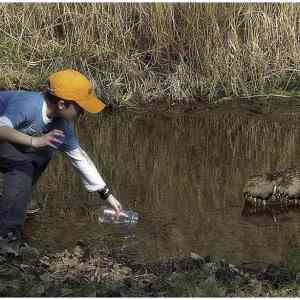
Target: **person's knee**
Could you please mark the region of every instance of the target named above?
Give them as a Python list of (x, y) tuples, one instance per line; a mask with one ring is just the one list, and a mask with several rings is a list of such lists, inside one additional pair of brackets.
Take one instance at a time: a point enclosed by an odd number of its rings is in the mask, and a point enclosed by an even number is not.
[(34, 164), (33, 166), (32, 162), (24, 160), (25, 161), (21, 161), (15, 162), (12, 168), (12, 170), (24, 173), (31, 177), (33, 176), (34, 172)]

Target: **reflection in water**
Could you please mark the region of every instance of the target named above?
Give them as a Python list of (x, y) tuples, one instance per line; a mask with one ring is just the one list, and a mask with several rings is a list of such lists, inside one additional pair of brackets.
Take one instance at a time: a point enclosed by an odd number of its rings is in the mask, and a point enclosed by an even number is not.
[[(140, 213), (142, 220), (135, 229), (137, 242), (134, 246), (138, 260), (151, 260), (195, 252), (201, 255), (216, 255), (228, 258), (231, 262), (262, 260), (276, 262), (284, 260), (289, 246), (298, 246), (300, 227), (298, 223), (299, 213), (295, 212), (288, 213), (287, 220), (281, 220), (279, 224), (274, 224), (269, 216), (247, 219), (240, 216), (243, 205), (241, 193), (246, 180), (254, 174), (296, 166), (299, 160), (299, 126), (293, 121), (298, 117), (290, 116), (280, 122), (249, 116), (243, 112), (237, 113), (207, 112), (195, 115), (165, 116), (166, 115), (122, 113), (117, 115), (103, 114), (100, 119), (90, 118), (84, 121), (85, 127), (95, 129), (81, 129), (79, 135), (83, 147), (95, 161), (107, 183), (112, 186), (115, 196), (120, 199), (123, 205)], [(77, 240), (83, 238), (96, 238), (106, 234), (119, 235), (118, 231), (98, 224), (93, 216), (93, 207), (97, 201), (96, 196), (85, 191), (77, 175), (70, 171), (70, 166), (59, 154), (52, 163), (35, 194), (47, 209), (39, 221), (30, 222), (28, 227), (33, 230), (33, 237), (59, 247), (74, 245)], [(47, 194), (47, 202), (43, 200)]]

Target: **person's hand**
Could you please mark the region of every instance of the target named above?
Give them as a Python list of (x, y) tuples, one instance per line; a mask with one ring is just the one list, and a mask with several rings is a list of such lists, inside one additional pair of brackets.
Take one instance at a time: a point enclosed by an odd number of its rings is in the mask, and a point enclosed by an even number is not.
[(118, 200), (111, 194), (107, 199), (107, 201), (112, 207), (116, 212), (116, 217), (118, 218), (119, 215), (122, 209), (122, 206)]
[(56, 149), (58, 148), (58, 146), (64, 141), (62, 141), (65, 136), (62, 130), (54, 129), (46, 134), (39, 137), (32, 137), (32, 147), (37, 148), (41, 148), (46, 146), (50, 146)]

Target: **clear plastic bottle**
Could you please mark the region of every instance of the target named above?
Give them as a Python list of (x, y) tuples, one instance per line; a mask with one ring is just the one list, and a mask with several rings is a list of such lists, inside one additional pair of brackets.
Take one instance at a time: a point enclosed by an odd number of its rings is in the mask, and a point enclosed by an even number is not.
[(120, 213), (118, 217), (116, 217), (116, 213), (113, 209), (103, 206), (105, 207), (101, 207), (101, 208), (98, 215), (98, 220), (100, 223), (109, 224), (133, 224), (137, 223), (139, 218), (137, 213), (130, 210), (122, 210)]

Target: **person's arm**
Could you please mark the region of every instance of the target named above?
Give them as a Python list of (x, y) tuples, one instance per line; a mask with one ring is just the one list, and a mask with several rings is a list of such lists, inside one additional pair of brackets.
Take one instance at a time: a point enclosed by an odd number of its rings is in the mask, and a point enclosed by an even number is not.
[(73, 166), (79, 173), (82, 181), (86, 189), (91, 192), (97, 191), (101, 198), (108, 201), (108, 202), (115, 210), (118, 214), (122, 209), (122, 207), (118, 200), (112, 195), (109, 189), (101, 176), (98, 171), (96, 167), (85, 151), (81, 147), (77, 147), (75, 150), (64, 151), (69, 158)]
[(28, 135), (17, 131), (16, 129), (8, 127), (0, 127), (0, 140), (3, 141), (7, 141), (13, 143), (30, 146), (32, 145), (32, 137)]
[(33, 137), (18, 131), (16, 129), (9, 127), (4, 126), (0, 124), (0, 140), (3, 141), (7, 141), (12, 143), (24, 145), (29, 146), (36, 148), (41, 148), (46, 146), (50, 146), (56, 148), (57, 148), (57, 144), (61, 144), (61, 140), (57, 139), (57, 137), (64, 137), (64, 135), (62, 131), (58, 130), (54, 130), (42, 136), (38, 137)]

